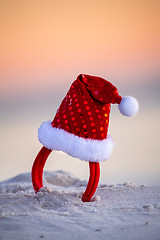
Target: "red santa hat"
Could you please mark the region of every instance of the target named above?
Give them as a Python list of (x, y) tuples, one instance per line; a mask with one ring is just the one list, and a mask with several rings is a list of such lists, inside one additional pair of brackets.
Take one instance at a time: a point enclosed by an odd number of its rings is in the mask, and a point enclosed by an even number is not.
[(40, 142), (48, 149), (62, 151), (76, 158), (90, 162), (100, 162), (109, 158), (113, 148), (113, 141), (110, 135), (108, 135), (109, 117), (111, 104), (117, 104), (121, 113), (126, 116), (132, 116), (136, 114), (138, 110), (138, 103), (134, 97), (126, 97), (122, 98), (119, 94), (117, 88), (108, 81), (102, 78), (83, 74), (80, 74), (71, 86), (68, 92), (62, 102), (52, 122), (51, 121), (42, 123), (38, 131), (38, 137)]

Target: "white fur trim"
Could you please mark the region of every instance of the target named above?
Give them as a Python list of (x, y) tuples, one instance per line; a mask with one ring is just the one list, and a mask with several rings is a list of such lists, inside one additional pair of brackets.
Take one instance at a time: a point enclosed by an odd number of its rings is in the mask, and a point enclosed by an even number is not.
[(123, 97), (120, 104), (118, 106), (121, 113), (122, 114), (126, 116), (133, 116), (138, 112), (139, 106), (139, 105), (136, 99), (132, 97), (126, 96), (127, 97)]
[(108, 135), (107, 139), (101, 140), (84, 139), (68, 132), (62, 129), (52, 127), (51, 122), (43, 122), (38, 131), (38, 136), (39, 140), (46, 148), (54, 150), (62, 151), (72, 156), (73, 157), (78, 158), (85, 161), (98, 162), (104, 161), (110, 157), (113, 147), (113, 142), (112, 137)]

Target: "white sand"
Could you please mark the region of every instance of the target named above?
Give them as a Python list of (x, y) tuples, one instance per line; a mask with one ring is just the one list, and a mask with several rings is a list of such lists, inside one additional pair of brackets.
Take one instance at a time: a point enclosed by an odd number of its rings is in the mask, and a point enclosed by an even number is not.
[(160, 239), (160, 186), (149, 187), (145, 186), (136, 186), (132, 183), (113, 185), (99, 185), (94, 201), (89, 203), (83, 203), (80, 197), (85, 189), (87, 182), (75, 178), (68, 173), (60, 171), (55, 172), (45, 172), (45, 184), (47, 187), (42, 188), (40, 192), (36, 195), (33, 190), (29, 173), (20, 175), (16, 177), (0, 183), (0, 240), (34, 239), (58, 239), (62, 240), (79, 239), (90, 239), (94, 240), (99, 239), (107, 239), (111, 240), (116, 239), (120, 240), (129, 239), (137, 240), (141, 239), (146, 240), (156, 240)]

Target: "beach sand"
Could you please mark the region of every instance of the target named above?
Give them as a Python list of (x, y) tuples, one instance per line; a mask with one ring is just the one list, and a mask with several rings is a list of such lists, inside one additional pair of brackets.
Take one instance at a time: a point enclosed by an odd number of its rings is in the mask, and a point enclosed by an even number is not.
[(0, 240), (35, 239), (59, 239), (63, 240), (78, 239), (88, 240), (107, 239), (112, 240), (131, 239), (156, 240), (160, 239), (160, 186), (137, 186), (133, 183), (113, 184), (100, 184), (92, 202), (84, 203), (81, 201), (81, 197), (87, 185), (87, 181), (82, 181), (73, 176), (69, 173), (62, 171), (56, 171), (52, 172), (44, 172), (44, 186), (37, 195), (34, 193), (31, 181), (30, 173), (22, 174), (6, 181), (0, 183)]

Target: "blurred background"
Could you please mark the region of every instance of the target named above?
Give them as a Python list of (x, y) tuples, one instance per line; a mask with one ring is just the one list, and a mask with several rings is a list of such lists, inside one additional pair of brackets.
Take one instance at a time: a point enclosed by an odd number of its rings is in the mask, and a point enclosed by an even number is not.
[[(77, 75), (81, 73), (100, 76), (112, 82), (119, 90), (121, 96), (130, 95), (136, 97), (139, 102), (140, 108), (138, 115), (132, 118), (123, 117), (119, 112), (117, 105), (112, 105), (109, 131), (115, 142), (115, 147), (111, 158), (101, 164), (101, 182), (110, 183), (122, 183), (130, 180), (137, 184), (160, 185), (160, 99), (159, 95), (160, 85), (160, 69), (159, 65), (160, 47), (159, 16), (160, 6), (160, 1), (156, 0), (95, 0), (90, 1), (56, 0), (23, 0), (0, 0), (1, 39), (0, 50), (0, 159), (0, 181), (31, 170), (33, 162), (41, 146), (37, 138), (37, 131), (42, 122), (53, 119), (55, 113), (72, 82), (76, 79)], [(48, 160), (44, 170), (64, 170), (72, 173), (81, 179), (88, 179), (88, 164), (60, 152), (54, 152)]]

